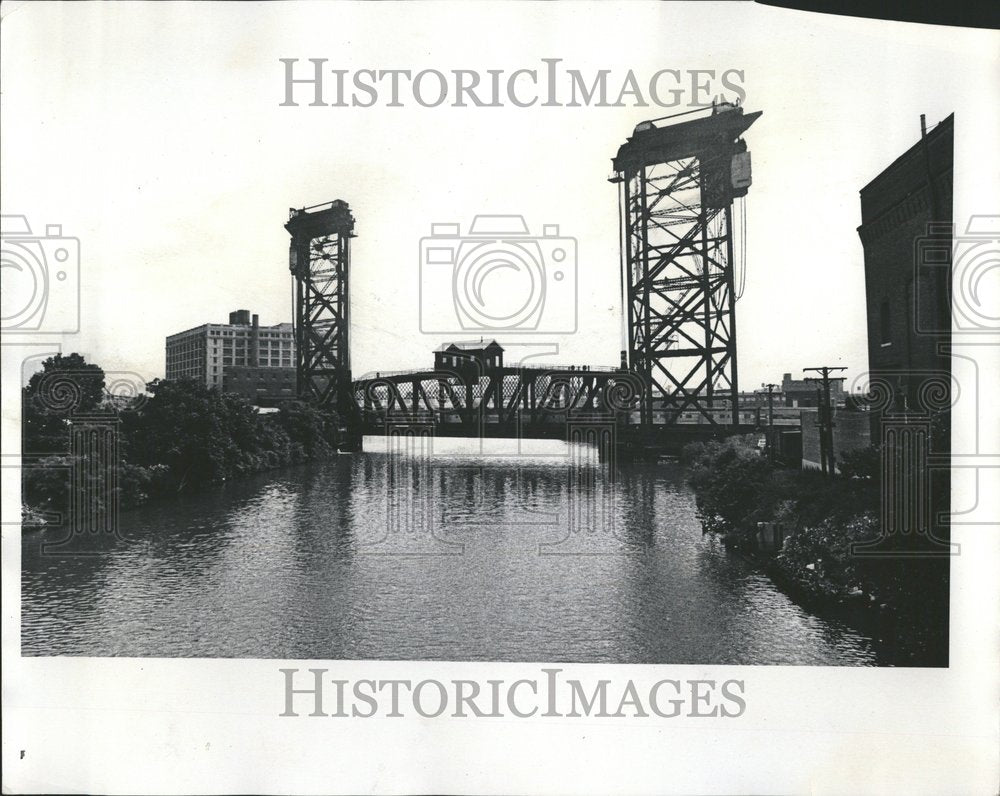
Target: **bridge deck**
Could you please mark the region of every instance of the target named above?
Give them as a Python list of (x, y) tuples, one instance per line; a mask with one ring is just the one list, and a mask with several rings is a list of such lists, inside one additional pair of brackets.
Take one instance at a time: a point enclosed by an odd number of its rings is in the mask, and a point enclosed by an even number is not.
[(692, 403), (670, 406), (665, 400), (655, 399), (652, 423), (640, 424), (639, 402), (644, 386), (636, 374), (619, 368), (551, 365), (510, 367), (421, 370), (381, 373), (354, 381), (352, 388), (362, 433), (370, 435), (398, 431), (402, 433), (431, 433), (438, 436), (568, 439), (569, 429), (585, 426), (615, 427), (615, 437), (622, 443), (673, 447), (692, 440), (753, 431), (760, 424), (757, 410), (741, 410), (735, 426), (728, 406), (707, 410)]

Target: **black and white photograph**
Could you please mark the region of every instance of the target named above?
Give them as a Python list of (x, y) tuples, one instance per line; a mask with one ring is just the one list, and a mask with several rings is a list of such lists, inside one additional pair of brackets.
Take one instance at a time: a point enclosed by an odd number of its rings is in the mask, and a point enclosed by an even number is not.
[(997, 655), (1000, 284), (1000, 34), (975, 13), (875, 19), (744, 2), (4, 3), (2, 9), (2, 223), (4, 791), (32, 793), (994, 793), (1000, 784)]

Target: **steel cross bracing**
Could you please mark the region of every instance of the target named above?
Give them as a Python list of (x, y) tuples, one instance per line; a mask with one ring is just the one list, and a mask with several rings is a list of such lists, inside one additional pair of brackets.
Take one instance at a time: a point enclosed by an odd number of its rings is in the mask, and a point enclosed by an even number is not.
[(314, 400), (323, 405), (339, 406), (350, 393), (349, 314), (350, 241), (353, 235), (354, 220), (346, 203), (338, 200), (316, 209), (293, 210), (286, 227), (292, 237), (290, 244), (290, 269), (295, 279), (295, 304), (298, 390), (300, 396)]
[(522, 428), (552, 425), (562, 428), (570, 417), (599, 417), (624, 422), (628, 413), (637, 406), (642, 385), (635, 375), (624, 371), (561, 370), (504, 367), (482, 372), (470, 369), (425, 371), (368, 378), (354, 382), (354, 399), (362, 414), (366, 428), (373, 429), (387, 423), (433, 423), (437, 428), (460, 427), (473, 436), (480, 436), (487, 425), (499, 432)]
[(705, 173), (727, 167), (733, 148), (723, 146), (713, 152), (645, 165), (625, 173), (623, 181), (623, 208), (625, 216), (625, 258), (630, 364), (649, 386), (642, 405), (641, 423), (653, 423), (653, 412), (664, 413), (660, 422), (674, 423), (684, 410), (695, 410), (713, 424), (734, 422), (730, 408), (738, 405), (730, 203), (721, 208), (707, 206)]

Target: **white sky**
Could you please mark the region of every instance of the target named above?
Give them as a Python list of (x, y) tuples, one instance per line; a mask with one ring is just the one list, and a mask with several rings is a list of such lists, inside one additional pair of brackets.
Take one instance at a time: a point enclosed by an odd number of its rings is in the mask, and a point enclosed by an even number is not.
[(283, 107), (283, 57), (326, 57), (331, 69), (540, 69), (542, 57), (561, 57), (565, 68), (646, 76), (660, 69), (744, 69), (745, 108), (765, 112), (747, 135), (755, 174), (748, 202), (748, 280), (737, 314), (741, 388), (749, 389), (814, 364), (846, 365), (852, 377), (866, 368), (863, 262), (857, 232), (860, 188), (919, 138), (919, 113), (933, 125), (955, 110), (958, 147), (971, 131), (959, 109), (997, 103), (995, 33), (830, 17), (743, 4), (469, 4), (65, 4), (11, 4), (3, 6), (2, 212), (27, 215), (36, 231), (53, 222), (82, 241), (82, 332), (62, 342), (110, 370), (134, 370), (148, 378), (163, 375), (164, 336), (202, 323), (226, 321), (229, 310), (248, 307), (267, 325), (291, 319), (286, 210), (338, 198), (349, 201), (358, 222), (352, 262), (353, 364), (355, 374), (427, 365), (442, 336), (421, 336), (417, 316), (418, 243), (436, 221), (468, 223), (475, 213), (522, 213), (533, 232), (550, 223), (579, 240), (580, 330), (559, 340), (561, 363), (617, 364), (620, 344), (618, 209), (609, 160), (639, 120), (672, 112), (653, 108), (351, 108)]

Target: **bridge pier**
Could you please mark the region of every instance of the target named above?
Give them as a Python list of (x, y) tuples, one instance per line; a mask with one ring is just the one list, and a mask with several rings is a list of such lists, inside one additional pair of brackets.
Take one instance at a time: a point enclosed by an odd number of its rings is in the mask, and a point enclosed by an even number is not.
[(362, 425), (357, 422), (351, 422), (349, 421), (343, 431), (338, 449), (341, 452), (358, 453), (362, 453), (364, 449), (363, 442), (364, 435)]

